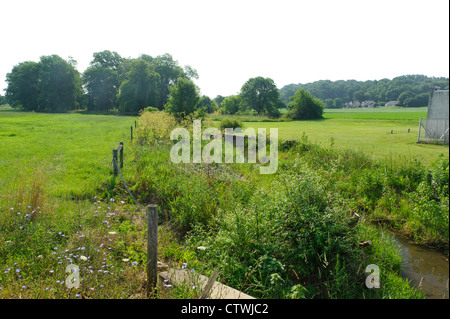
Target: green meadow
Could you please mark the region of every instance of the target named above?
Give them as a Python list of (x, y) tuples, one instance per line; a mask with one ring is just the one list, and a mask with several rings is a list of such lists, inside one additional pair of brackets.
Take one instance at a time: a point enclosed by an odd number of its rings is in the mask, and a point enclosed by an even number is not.
[(326, 110), (324, 114), (324, 119), (308, 121), (276, 122), (267, 121), (247, 122), (242, 118), (245, 127), (264, 128), (278, 128), (278, 136), (282, 139), (298, 139), (305, 135), (310, 141), (325, 147), (332, 146), (341, 150), (348, 149), (360, 151), (373, 158), (392, 158), (407, 161), (411, 158), (417, 158), (429, 164), (441, 153), (448, 157), (448, 146), (420, 144), (416, 144), (420, 118), (426, 118), (426, 108), (393, 108), (388, 107), (376, 109), (348, 109)]
[[(258, 164), (193, 164), (177, 165), (170, 161), (169, 153), (171, 145), (168, 135), (176, 122), (165, 112), (146, 112), (138, 118), (133, 141), (130, 140), (130, 126), (134, 126), (136, 117), (108, 115), (33, 113), (0, 108), (0, 274), (0, 298), (191, 298), (196, 294), (188, 287), (174, 287), (170, 296), (157, 292), (148, 297), (145, 293), (146, 229), (143, 213), (146, 204), (154, 203), (160, 206), (160, 220), (158, 249), (159, 259), (171, 267), (192, 269), (207, 276), (216, 268), (221, 282), (259, 298), (423, 298), (422, 294), (401, 277), (399, 256), (394, 242), (384, 230), (372, 225), (371, 220), (385, 220), (387, 227), (400, 231), (416, 241), (435, 246), (448, 253), (448, 146), (416, 144), (418, 119), (426, 116), (426, 109), (397, 109), (365, 111), (336, 110), (324, 113), (324, 120), (280, 122), (255, 117), (243, 122), (246, 127), (278, 128), (280, 140), (296, 140), (290, 146), (280, 148), (278, 172), (272, 175), (259, 175)], [(125, 142), (123, 177), (140, 204), (134, 205), (120, 179), (112, 177), (112, 149), (119, 147), (119, 142)], [(381, 270), (382, 290), (369, 290), (364, 285), (364, 266), (377, 263)], [(66, 267), (69, 263), (80, 266), (81, 286), (69, 289), (64, 283), (67, 279)], [(358, 242), (373, 241), (373, 246), (361, 249)], [(215, 116), (205, 119), (205, 123), (225, 117)]]

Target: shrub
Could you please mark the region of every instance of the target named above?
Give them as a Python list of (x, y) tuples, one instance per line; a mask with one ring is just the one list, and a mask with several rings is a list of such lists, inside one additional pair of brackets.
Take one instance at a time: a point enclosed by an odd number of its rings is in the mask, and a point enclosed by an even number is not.
[(172, 130), (176, 127), (176, 122), (174, 117), (166, 112), (162, 111), (142, 111), (140, 115), (137, 120), (137, 124), (136, 135), (138, 143), (142, 145), (146, 143), (151, 144), (161, 142), (166, 142), (166, 143), (170, 141), (170, 134)]
[(224, 130), (227, 128), (232, 128), (234, 129), (239, 128), (243, 129), (244, 127), (243, 123), (238, 119), (233, 119), (225, 118), (221, 120), (219, 124), (219, 128), (223, 131)]

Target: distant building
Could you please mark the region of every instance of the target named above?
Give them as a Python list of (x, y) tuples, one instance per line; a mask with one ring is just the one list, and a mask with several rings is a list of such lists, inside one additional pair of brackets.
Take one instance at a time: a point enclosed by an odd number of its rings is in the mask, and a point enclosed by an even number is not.
[(390, 101), (386, 103), (385, 102), (385, 106), (394, 106), (398, 105), (399, 101)]
[(366, 100), (368, 101), (364, 101), (361, 103), (361, 107), (373, 108), (377, 106), (377, 103), (376, 102), (371, 100)]

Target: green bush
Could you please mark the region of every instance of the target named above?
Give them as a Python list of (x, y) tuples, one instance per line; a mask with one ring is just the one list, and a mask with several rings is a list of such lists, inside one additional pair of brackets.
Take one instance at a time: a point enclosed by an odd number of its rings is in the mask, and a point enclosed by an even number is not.
[(243, 129), (244, 127), (243, 123), (238, 119), (235, 119), (225, 118), (221, 120), (219, 124), (219, 129), (223, 131), (224, 130), (227, 128), (231, 128), (234, 129), (239, 128)]

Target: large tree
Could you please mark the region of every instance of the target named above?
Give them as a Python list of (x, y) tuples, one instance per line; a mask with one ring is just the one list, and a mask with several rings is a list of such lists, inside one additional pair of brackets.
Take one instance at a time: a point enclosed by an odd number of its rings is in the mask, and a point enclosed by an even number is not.
[(278, 90), (273, 80), (269, 78), (256, 77), (250, 79), (242, 86), (241, 90), (240, 95), (244, 103), (248, 105), (248, 107), (254, 109), (260, 114), (266, 114), (274, 116), (279, 116), (278, 108), (281, 104), (280, 99), (280, 95)]
[(6, 81), (8, 85), (6, 91), (5, 95), (12, 107), (23, 107), (24, 110), (29, 111), (38, 111), (38, 102), (37, 102), (39, 94), (38, 83), (39, 74), (41, 70), (42, 66), (40, 63), (29, 61), (23, 62), (13, 67), (12, 71), (6, 75)]
[(160, 82), (160, 75), (153, 71), (153, 70), (149, 63), (143, 59), (136, 59), (131, 61), (131, 66), (130, 70), (127, 74), (127, 79), (122, 82), (119, 89), (119, 109), (124, 112), (136, 112), (148, 106), (154, 106), (158, 104), (159, 98), (159, 92), (158, 90)]
[(38, 97), (38, 107), (40, 111), (44, 111), (63, 112), (78, 107), (77, 102), (81, 95), (81, 78), (79, 73), (72, 64), (66, 61), (57, 55), (53, 55), (49, 56), (43, 56), (40, 58), (41, 70), (39, 74), (38, 83), (39, 96)]
[(124, 59), (116, 52), (106, 51), (97, 52), (92, 55), (94, 57), (89, 66), (83, 74), (83, 81), (88, 97), (88, 108), (91, 110), (95, 110), (106, 111), (117, 106), (116, 99), (121, 81), (120, 76), (124, 69), (122, 66)]
[[(158, 104), (158, 108), (162, 109), (167, 102), (170, 94), (169, 90), (172, 85), (176, 83), (179, 78), (195, 79), (199, 78), (196, 70), (189, 66), (185, 66), (184, 69), (178, 64), (178, 61), (174, 60), (172, 56), (166, 53), (151, 59), (151, 64), (154, 68), (155, 72), (157, 72), (160, 76), (159, 92), (160, 100)], [(145, 58), (149, 59), (149, 55)]]
[(191, 80), (184, 78), (179, 77), (175, 84), (170, 87), (170, 96), (167, 103), (166, 102), (165, 108), (168, 112), (174, 115), (177, 119), (181, 119), (192, 113), (196, 110), (198, 103), (200, 99), (199, 90), (195, 84)]
[(7, 78), (8, 86), (6, 92), (7, 97), (13, 106), (21, 106), (28, 111), (40, 111), (61, 112), (76, 108), (79, 106), (78, 102), (82, 95), (80, 74), (73, 66), (77, 63), (73, 60), (67, 61), (55, 54), (50, 56), (42, 56), (39, 62), (24, 62), (14, 67), (11, 73), (7, 73)]

